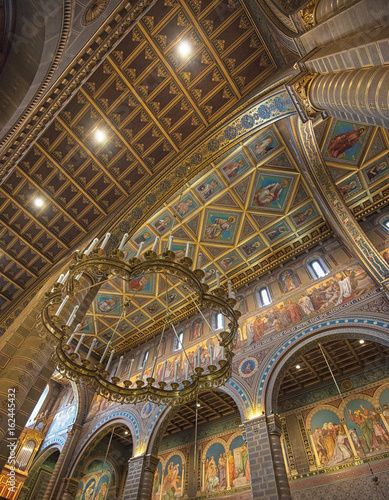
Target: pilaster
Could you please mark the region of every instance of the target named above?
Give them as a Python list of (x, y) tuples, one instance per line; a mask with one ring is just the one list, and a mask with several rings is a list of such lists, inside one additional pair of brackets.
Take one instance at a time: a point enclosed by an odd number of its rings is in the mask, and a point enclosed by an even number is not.
[(246, 438), (247, 443), (251, 482), (253, 500), (290, 500), (291, 498), (285, 465), (283, 457), (280, 439), (281, 433), (281, 420), (275, 415), (263, 415), (245, 422), (240, 426)]
[(143, 455), (131, 458), (128, 463), (128, 474), (123, 497), (123, 500), (148, 500), (151, 498), (154, 476), (155, 471), (159, 461), (159, 459), (153, 455)]

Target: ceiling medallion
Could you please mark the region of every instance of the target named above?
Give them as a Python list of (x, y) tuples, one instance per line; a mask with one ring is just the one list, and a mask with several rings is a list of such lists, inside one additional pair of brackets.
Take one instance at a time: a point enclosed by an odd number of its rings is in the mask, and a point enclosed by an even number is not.
[[(142, 244), (135, 258), (127, 260), (123, 251), (128, 235), (124, 235), (120, 246), (107, 253), (104, 249), (110, 236), (108, 232), (98, 249), (96, 238), (85, 252), (76, 252), (66, 275), (61, 277), (51, 290), (45, 294), (46, 300), (41, 313), (42, 323), (58, 343), (56, 349), (59, 372), (68, 379), (89, 384), (103, 397), (122, 404), (133, 404), (146, 401), (158, 404), (182, 404), (194, 398), (197, 393), (214, 389), (226, 383), (231, 376), (233, 352), (237, 337), (239, 311), (235, 310), (236, 301), (229, 281), (228, 286), (228, 299), (224, 290), (220, 286), (220, 276), (217, 280), (217, 288), (210, 292), (208, 285), (203, 282), (204, 270), (192, 268), (193, 264), (189, 256), (189, 244), (185, 256), (178, 263), (171, 248), (174, 237), (170, 236), (168, 249), (157, 255), (153, 249), (145, 252), (141, 261)], [(112, 340), (127, 308), (136, 303), (129, 300), (122, 305), (122, 313), (102, 356), (96, 352), (97, 335), (80, 332), (73, 325), (81, 320), (79, 312), (85, 313), (89, 306), (83, 300), (93, 288), (111, 279), (118, 278), (128, 281), (150, 274), (163, 276), (167, 280), (178, 280), (187, 291), (187, 305), (194, 305), (217, 338), (219, 346), (209, 346), (205, 357), (199, 346), (191, 345), (191, 356), (185, 349), (173, 323), (167, 299), (164, 325), (159, 334), (159, 344), (155, 354), (150, 376), (144, 381), (145, 361), (142, 367), (142, 374), (130, 380), (134, 359), (126, 373), (122, 374), (123, 354), (113, 370), (115, 350), (111, 348)], [(186, 373), (185, 377), (177, 377), (177, 360), (175, 364), (174, 379), (169, 384), (164, 381), (167, 360), (157, 376), (156, 364), (158, 353), (164, 334), (170, 327), (173, 331), (184, 355)], [(215, 333), (203, 313), (208, 310), (222, 314), (228, 322), (228, 329)], [(87, 353), (81, 349), (84, 338), (94, 337)], [(83, 283), (89, 283), (85, 288)]]
[(108, 0), (93, 0), (86, 8), (82, 18), (82, 23), (84, 26), (88, 25), (92, 23), (103, 13), (107, 6), (108, 2)]

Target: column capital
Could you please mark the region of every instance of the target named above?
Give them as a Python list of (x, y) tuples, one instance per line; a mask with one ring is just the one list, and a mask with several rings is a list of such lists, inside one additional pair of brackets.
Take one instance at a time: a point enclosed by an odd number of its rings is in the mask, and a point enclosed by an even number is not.
[(77, 480), (73, 478), (65, 478), (63, 479), (64, 485), (64, 491), (65, 491), (74, 496), (77, 490), (78, 484), (78, 480)]
[(318, 108), (313, 105), (309, 97), (309, 89), (313, 82), (319, 75), (318, 73), (314, 73), (304, 72), (306, 73), (301, 73), (289, 82), (286, 86), (288, 92), (303, 123), (309, 120), (315, 119), (323, 110)]
[(159, 462), (159, 458), (151, 454), (147, 454), (149, 455), (141, 455), (133, 457), (130, 458), (128, 462), (129, 466), (130, 467), (134, 465), (142, 464), (144, 470), (150, 471), (154, 473), (156, 469)]
[(251, 419), (244, 421), (240, 426), (242, 433), (246, 434), (247, 430), (252, 430), (255, 434), (260, 432), (265, 425), (270, 435), (274, 433), (281, 435), (282, 431), (282, 425), (280, 417), (278, 415), (274, 414), (267, 415), (263, 414), (255, 417)]
[(266, 417), (266, 419), (267, 423), (269, 432), (269, 434), (276, 434), (280, 436), (282, 433), (282, 425), (281, 420), (279, 416), (275, 414), (271, 414)]

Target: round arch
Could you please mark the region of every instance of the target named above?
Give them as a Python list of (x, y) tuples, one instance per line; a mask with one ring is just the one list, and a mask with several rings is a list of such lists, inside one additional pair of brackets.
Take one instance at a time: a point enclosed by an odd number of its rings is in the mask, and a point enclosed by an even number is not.
[[(153, 418), (150, 422), (145, 434), (144, 443), (144, 448), (142, 448), (138, 454), (144, 453), (156, 455), (157, 457), (160, 444), (170, 420), (179, 409), (180, 407), (175, 408), (165, 407), (159, 407)], [(231, 378), (226, 385), (218, 388), (217, 390), (228, 394), (235, 402), (238, 408), (242, 421), (247, 419), (251, 411), (251, 407), (250, 400), (246, 392), (237, 381)]]
[[(69, 471), (69, 477), (73, 477), (78, 469), (82, 460), (89, 448), (97, 443), (97, 441), (103, 439), (114, 427), (125, 426), (128, 428), (131, 434), (133, 442), (133, 447), (132, 456), (136, 447), (136, 445), (139, 441), (139, 428), (138, 423), (133, 415), (126, 412), (116, 412), (107, 416), (100, 422), (85, 436), (75, 453), (75, 458)], [(129, 414), (132, 418), (128, 418)]]
[(284, 343), (278, 346), (275, 351), (270, 352), (265, 363), (265, 367), (259, 380), (256, 392), (257, 396), (257, 411), (276, 412), (277, 402), (277, 387), (280, 382), (279, 377), (285, 365), (298, 357), (300, 350), (304, 348), (313, 342), (332, 336), (363, 339), (380, 343), (389, 347), (389, 339), (388, 335), (389, 325), (387, 321), (353, 317), (355, 318), (344, 318), (328, 321), (318, 323), (304, 330), (302, 330), (291, 337)]

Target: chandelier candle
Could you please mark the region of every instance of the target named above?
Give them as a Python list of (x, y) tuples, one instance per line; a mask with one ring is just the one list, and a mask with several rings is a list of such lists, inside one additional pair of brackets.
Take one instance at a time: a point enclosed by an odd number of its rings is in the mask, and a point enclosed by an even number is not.
[(167, 364), (167, 360), (165, 360), (164, 363), (163, 367), (162, 380), (160, 381), (164, 382), (166, 369)]
[(177, 374), (178, 364), (178, 360), (176, 360), (175, 363), (174, 378), (174, 383), (178, 382), (177, 381)]
[(151, 377), (153, 378), (155, 367), (157, 359), (157, 353), (154, 358), (153, 364), (152, 366)]
[(217, 287), (218, 288), (220, 288), (220, 273), (217, 269), (216, 273)]
[(228, 280), (228, 297), (231, 298), (232, 298), (232, 284), (231, 280)]
[(65, 275), (63, 277), (61, 283), (64, 285), (69, 275), (69, 271), (67, 271)]
[(186, 248), (185, 257), (189, 257), (190, 244), (188, 241), (186, 244)]
[(74, 352), (76, 354), (78, 354), (78, 352), (85, 337), (85, 334), (82, 334), (78, 343)]
[(122, 238), (122, 239), (118, 248), (119, 251), (123, 251), (124, 249), (124, 247), (128, 238), (128, 233), (125, 233)]
[(100, 249), (103, 250), (107, 244), (109, 239), (111, 235), (109, 232), (107, 232), (100, 246)]
[(113, 349), (110, 354), (110, 356), (107, 363), (105, 370), (105, 371), (109, 371), (109, 368), (113, 358), (115, 351), (114, 349)]
[(197, 352), (194, 356), (193, 365), (194, 363), (194, 368), (198, 367), (197, 366)]
[(74, 332), (69, 338), (67, 342), (66, 341), (66, 345), (70, 345), (75, 335)]
[(61, 304), (55, 314), (55, 316), (59, 316), (63, 309), (66, 303), (69, 298), (69, 297), (67, 294), (66, 296), (63, 300)]
[(89, 349), (88, 353), (86, 357), (86, 360), (89, 360), (93, 350), (97, 342), (97, 340), (95, 337), (92, 341), (92, 342)]
[(120, 356), (118, 365), (117, 366), (115, 373), (115, 375), (117, 378), (120, 372), (124, 357), (123, 355), (121, 356)]
[(57, 283), (62, 284), (62, 280), (64, 276), (64, 274), (61, 274), (58, 279), (57, 282)]
[(111, 343), (111, 342), (110, 340), (107, 344), (102, 356), (100, 360), (100, 363), (102, 363), (106, 355)]
[(143, 240), (140, 244), (139, 248), (136, 255), (136, 258), (139, 258), (141, 254), (144, 244)]
[(84, 254), (88, 256), (92, 251), (98, 243), (98, 238), (95, 238), (90, 245), (84, 252)]
[(171, 251), (172, 247), (173, 240), (173, 236), (172, 235), (170, 236), (169, 237), (168, 250)]
[(132, 358), (131, 361), (129, 370), (127, 379), (130, 380), (132, 369), (134, 362), (134, 358)]
[(213, 365), (213, 352), (212, 345), (210, 345), (209, 348), (209, 355), (210, 365)]
[(186, 373), (185, 380), (188, 380), (189, 378), (189, 361), (187, 361), (186, 366)]
[(201, 348), (202, 347), (198, 346), (198, 367), (201, 367)]
[(152, 247), (152, 251), (155, 252), (157, 251), (157, 246), (160, 238), (159, 237), (158, 235), (155, 239)]
[(79, 307), (80, 306), (76, 305), (73, 310), (66, 324), (66, 326), (70, 327), (73, 322), (75, 318), (75, 316)]

